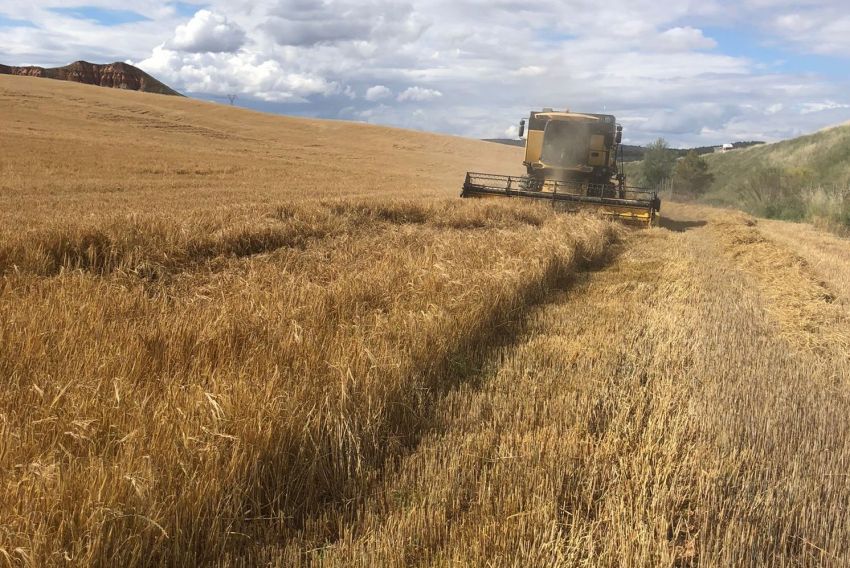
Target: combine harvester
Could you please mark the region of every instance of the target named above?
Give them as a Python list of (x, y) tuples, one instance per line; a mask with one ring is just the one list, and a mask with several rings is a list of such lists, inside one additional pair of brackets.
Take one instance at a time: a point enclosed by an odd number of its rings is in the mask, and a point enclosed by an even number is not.
[[(595, 210), (612, 218), (651, 226), (655, 224), (661, 203), (656, 191), (626, 185), (621, 156), (622, 128), (611, 115), (557, 112), (546, 108), (541, 112), (530, 112), (524, 164), (529, 175), (521, 177), (468, 172), (460, 197), (517, 197), (547, 200), (562, 211)], [(526, 122), (524, 118), (520, 123), (519, 137), (523, 138)]]

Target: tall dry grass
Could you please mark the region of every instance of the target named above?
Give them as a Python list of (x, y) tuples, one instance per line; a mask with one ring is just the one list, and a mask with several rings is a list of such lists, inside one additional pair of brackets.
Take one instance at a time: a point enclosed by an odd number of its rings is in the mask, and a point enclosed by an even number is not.
[(811, 170), (776, 167), (769, 168), (756, 162), (750, 164), (750, 169), (741, 175), (732, 186), (736, 194), (733, 199), (728, 195), (716, 194), (711, 200), (722, 204), (744, 209), (755, 215), (772, 219), (808, 222), (829, 230), (841, 233), (846, 233), (850, 224), (850, 191), (845, 184), (834, 183), (830, 184), (819, 181)]
[(804, 192), (803, 199), (806, 206), (806, 215), (804, 220), (814, 224), (846, 235), (850, 229), (850, 188), (834, 186), (830, 187), (824, 187), (812, 188)]
[(615, 233), (603, 220), (559, 218), (548, 208), (457, 202), (341, 201), (258, 210), (255, 224), (227, 226), (223, 219), (112, 219), (100, 226), (65, 224), (3, 243), (3, 270), (0, 371), (6, 384), (0, 404), (6, 497), (0, 510), (5, 528), (0, 546), (9, 560), (35, 566), (67, 559), (80, 564), (124, 565), (142, 563), (192, 564), (216, 559), (266, 537), (267, 526), (294, 532), (328, 504), (345, 502), (391, 458), (415, 442), (430, 424), (432, 404), (479, 366), (495, 340), (553, 285), (583, 264), (601, 258)]

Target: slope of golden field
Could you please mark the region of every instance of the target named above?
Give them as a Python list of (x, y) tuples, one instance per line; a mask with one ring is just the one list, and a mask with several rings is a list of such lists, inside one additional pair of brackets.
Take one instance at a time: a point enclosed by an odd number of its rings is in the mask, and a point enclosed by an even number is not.
[(698, 206), (666, 205), (661, 227), (634, 231), (591, 216), (556, 215), (549, 207), (509, 200), (472, 202), (455, 197), (465, 169), (517, 172), (518, 150), (498, 145), (378, 127), (277, 117), (193, 101), (28, 79), (0, 77), (0, 429), (0, 563), (15, 566), (69, 565), (574, 566), (843, 566), (850, 563), (850, 422), (846, 418), (850, 384), (850, 291), (847, 287), (847, 241), (806, 228)]
[(521, 170), (521, 149), (466, 139), (361, 124), (293, 118), (259, 113), (219, 104), (133, 92), (114, 92), (85, 85), (52, 82), (26, 77), (0, 76), (0, 194), (6, 206), (0, 214), (0, 226), (14, 232), (23, 224), (33, 226), (72, 216), (83, 219), (130, 213), (169, 212), (183, 216), (198, 211), (230, 210), (234, 202), (245, 208), (278, 200), (294, 201), (353, 196), (446, 197), (457, 195), (466, 169), (515, 173)]

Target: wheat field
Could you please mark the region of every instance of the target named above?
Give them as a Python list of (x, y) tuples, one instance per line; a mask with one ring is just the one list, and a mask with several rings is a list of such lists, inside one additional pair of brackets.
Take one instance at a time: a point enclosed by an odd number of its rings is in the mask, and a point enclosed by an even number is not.
[(842, 566), (850, 564), (850, 423), (846, 416), (850, 383), (850, 334), (847, 241), (809, 228), (705, 207), (665, 204), (661, 227), (639, 231), (593, 217), (556, 214), (546, 205), (456, 198), (466, 169), (517, 174), (522, 152), (494, 144), (359, 124), (278, 117), (195, 101), (18, 77), (0, 77), (0, 484), (0, 564), (12, 566), (252, 565), (297, 566)]

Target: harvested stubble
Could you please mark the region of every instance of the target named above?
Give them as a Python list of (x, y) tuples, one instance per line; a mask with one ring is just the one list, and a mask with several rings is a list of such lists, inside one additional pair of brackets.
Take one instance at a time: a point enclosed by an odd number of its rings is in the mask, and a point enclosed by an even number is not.
[(759, 226), (766, 236), (801, 257), (806, 262), (806, 268), (811, 270), (826, 286), (837, 294), (836, 300), (845, 305), (850, 305), (850, 244), (850, 240), (835, 235), (831, 235), (808, 224), (796, 223), (787, 223), (762, 220)]
[[(323, 566), (556, 566), (846, 566), (848, 562), (850, 479), (846, 474), (850, 445), (850, 425), (845, 416), (850, 378), (843, 341), (848, 325), (832, 319), (834, 304), (811, 298), (812, 283), (797, 263), (762, 239), (753, 220), (705, 209), (667, 208), (675, 215), (699, 214), (709, 225), (679, 234), (660, 229), (630, 235), (610, 266), (581, 276), (575, 286), (534, 310), (518, 340), (500, 348), (478, 380), (466, 382), (436, 404), (435, 422), (440, 425), (360, 500), (333, 540), (327, 539), (325, 524), (340, 520), (339, 511), (315, 521), (287, 545), (270, 544), (259, 558), (277, 565), (302, 563)], [(800, 318), (807, 324), (830, 324), (815, 344), (800, 332)], [(744, 239), (770, 254), (757, 264), (741, 250)], [(784, 301), (776, 306), (777, 274), (785, 278)]]

